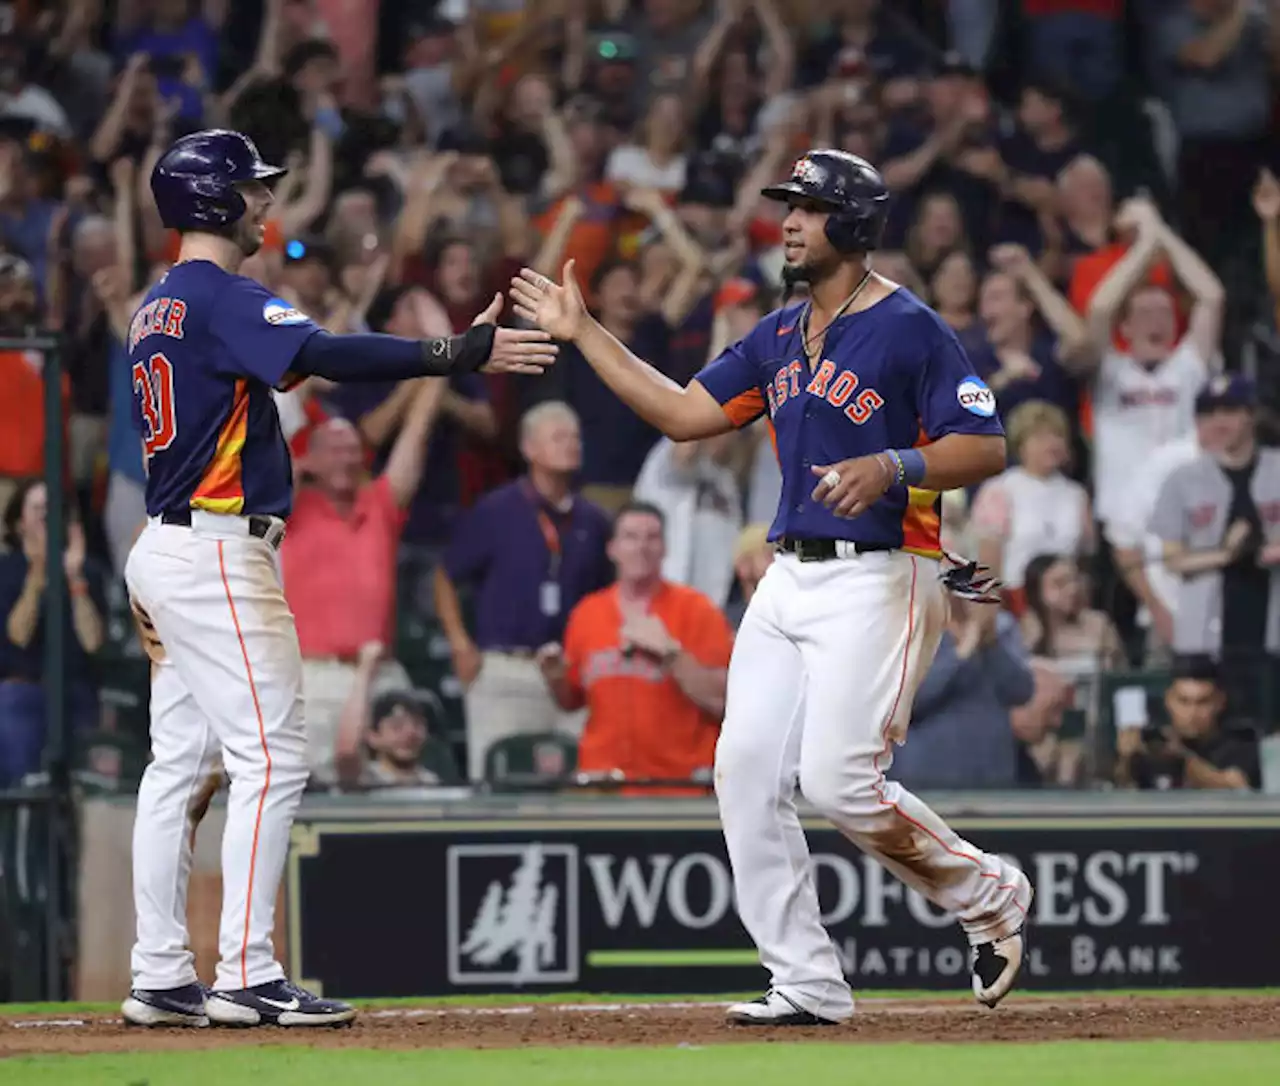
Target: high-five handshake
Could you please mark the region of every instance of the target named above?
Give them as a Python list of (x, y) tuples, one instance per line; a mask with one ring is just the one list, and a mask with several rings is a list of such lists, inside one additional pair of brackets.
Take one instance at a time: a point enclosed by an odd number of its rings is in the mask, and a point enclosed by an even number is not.
[(524, 267), (516, 278), (512, 278), (510, 294), (517, 315), (533, 324), (556, 340), (571, 341), (578, 335), (588, 315), (587, 307), (574, 273), (574, 260), (569, 260), (564, 266), (561, 284), (556, 284), (551, 278)]

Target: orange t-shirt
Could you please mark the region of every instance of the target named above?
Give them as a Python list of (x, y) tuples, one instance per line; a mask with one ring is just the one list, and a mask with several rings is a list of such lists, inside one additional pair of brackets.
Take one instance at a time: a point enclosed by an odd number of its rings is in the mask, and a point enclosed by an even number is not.
[[(1078, 313), (1085, 315), (1090, 300), (1097, 287), (1128, 251), (1129, 245), (1115, 241), (1079, 258), (1075, 262), (1069, 286), (1069, 300)], [(1146, 280), (1148, 284), (1163, 287), (1175, 293), (1176, 284), (1171, 267), (1167, 261), (1161, 260), (1151, 267)], [(1124, 350), (1128, 345), (1117, 329), (1113, 338), (1117, 349)], [(1185, 330), (1180, 325), (1179, 336)]]
[[(639, 654), (624, 658), (619, 644), (622, 618), (616, 585), (586, 596), (569, 615), (564, 643), (570, 685), (584, 694), (588, 715), (579, 749), (578, 768), (589, 773), (621, 769), (629, 779), (680, 780), (712, 767), (720, 720), (696, 706), (653, 658)], [(722, 612), (703, 594), (683, 585), (663, 583), (649, 607), (671, 634), (698, 663), (708, 667), (727, 668), (732, 646), (732, 632)], [(703, 789), (636, 789), (637, 794), (676, 794)]]
[(297, 494), (281, 551), (285, 596), (295, 618), (301, 652), (303, 657), (353, 659), (363, 644), (376, 640), (391, 647), (393, 634), (397, 548), (407, 514), (397, 504), (384, 475), (361, 487), (350, 517), (342, 517), (328, 497), (316, 488), (304, 487)]
[[(1, 351), (0, 356), (0, 472), (1, 477), (22, 478), (41, 476), (44, 470), (45, 417), (44, 400), (43, 359), (38, 351)], [(64, 374), (62, 379), (64, 418), (69, 409), (70, 380)]]
[[(589, 292), (591, 278), (603, 262), (615, 252), (619, 238), (631, 231), (644, 229), (645, 219), (630, 212), (622, 206), (617, 189), (611, 182), (598, 182), (581, 187), (575, 194), (584, 202), (585, 210), (570, 232), (561, 261), (574, 260), (576, 277), (584, 292)], [(545, 237), (556, 222), (563, 197), (534, 219), (534, 227)]]

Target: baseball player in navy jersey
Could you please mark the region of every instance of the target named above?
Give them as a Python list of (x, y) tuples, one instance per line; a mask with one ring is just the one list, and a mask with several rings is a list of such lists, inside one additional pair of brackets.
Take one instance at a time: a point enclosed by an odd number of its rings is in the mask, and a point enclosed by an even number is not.
[[(132, 850), (137, 939), (132, 955), (133, 990), (122, 1006), (126, 1021), (140, 1025), (339, 1025), (355, 1017), (351, 1006), (315, 995), (287, 981), (270, 939), (292, 821), (308, 776), (298, 638), (281, 583), (277, 551), (291, 506), (291, 465), (271, 392), (311, 374), (339, 381), (443, 377), (460, 370), (537, 373), (554, 360), (556, 349), (545, 332), (496, 329), (501, 295), (464, 335), (419, 341), (383, 335), (334, 336), (236, 270), (262, 243), (273, 181), (286, 171), (265, 164), (247, 136), (219, 129), (185, 136), (168, 149), (154, 168), (151, 185), (163, 222), (183, 235), (175, 266), (149, 291), (131, 322), (127, 342), (147, 468), (147, 524), (129, 556), (125, 576), (135, 615), (152, 661), (151, 758), (139, 790)], [(211, 769), (220, 755), (230, 784), (222, 857), (223, 893), (217, 973), (211, 990), (199, 984), (188, 942), (186, 900), (193, 838)]]
[(868, 258), (883, 230), (889, 194), (880, 175), (865, 161), (840, 151), (814, 149), (796, 163), (791, 179), (762, 193), (790, 205), (783, 227), (788, 280), (808, 282), (809, 300), (774, 311), (682, 389), (629, 351), (588, 315), (569, 263), (560, 286), (527, 269), (511, 285), (517, 313), (559, 339), (573, 341), (606, 384), (651, 424), (678, 442), (709, 437), (767, 416), (773, 426), (783, 482), (780, 506), (770, 534), (779, 552), (750, 602), (735, 643), (714, 775), (740, 916), (772, 978), (764, 997), (730, 1007), (729, 1020), (745, 1025), (818, 1025), (846, 1020), (855, 1007), (835, 949), (824, 928), (794, 795), (797, 789), (843, 833), (906, 884), (958, 918), (973, 949), (973, 990), (979, 1002), (993, 1007), (1009, 992), (1023, 963), (1023, 927), (1033, 890), (1021, 870), (961, 839), (922, 801), (886, 778), (895, 744), (904, 741), (915, 691), (933, 659), (947, 616), (947, 586), (972, 600), (996, 598), (973, 564), (943, 571), (939, 538), (940, 491), (976, 484), (1004, 469), (1005, 445), (992, 394), (976, 376), (953, 333), (919, 298), (870, 271)]

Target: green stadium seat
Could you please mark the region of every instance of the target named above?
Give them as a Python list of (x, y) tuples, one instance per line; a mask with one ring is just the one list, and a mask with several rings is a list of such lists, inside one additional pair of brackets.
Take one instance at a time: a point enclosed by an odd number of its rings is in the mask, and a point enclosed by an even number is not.
[(538, 733), (534, 734), (509, 736), (492, 745), (485, 756), (485, 779), (491, 783), (498, 783), (508, 778), (516, 777), (554, 779), (573, 773), (577, 765), (577, 742), (573, 737), (558, 733)]

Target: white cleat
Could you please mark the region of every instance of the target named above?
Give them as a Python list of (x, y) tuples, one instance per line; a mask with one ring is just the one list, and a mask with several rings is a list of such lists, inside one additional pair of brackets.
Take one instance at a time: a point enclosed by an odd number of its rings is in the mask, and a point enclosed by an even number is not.
[(1012, 989), (1020, 973), (1025, 953), (1024, 928), (1005, 938), (980, 945), (973, 949), (972, 983), (974, 995), (978, 1002), (993, 1009)]

